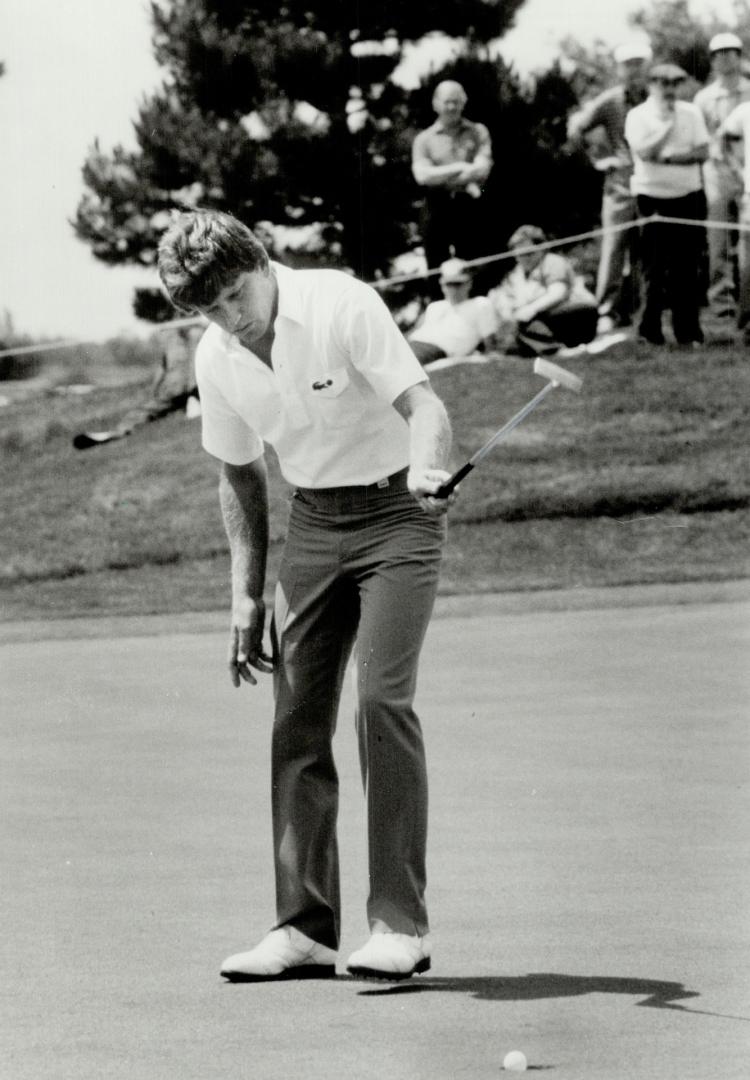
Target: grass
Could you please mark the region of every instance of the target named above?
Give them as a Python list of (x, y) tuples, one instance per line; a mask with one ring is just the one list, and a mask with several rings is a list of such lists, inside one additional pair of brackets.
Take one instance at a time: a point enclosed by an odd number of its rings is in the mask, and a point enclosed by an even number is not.
[[(558, 390), (465, 481), (452, 515), (442, 588), (447, 593), (536, 589), (665, 581), (723, 580), (746, 576), (750, 508), (750, 445), (747, 438), (750, 367), (746, 350), (715, 346), (694, 352), (626, 346), (603, 356), (571, 360), (567, 365), (586, 379), (581, 396)], [(71, 436), (78, 430), (109, 426), (146, 387), (144, 382), (127, 386), (106, 385), (85, 396), (49, 393), (19, 400), (4, 409), (0, 453), (3, 464), (0, 578), (4, 618), (39, 618), (96, 612), (137, 613), (217, 609), (227, 602), (227, 548), (216, 497), (217, 465), (199, 447), (199, 424), (174, 416), (141, 430), (127, 440), (81, 453), (71, 448)], [(509, 359), (488, 366), (465, 366), (434, 373), (433, 384), (451, 412), (455, 435), (455, 462), (460, 463), (540, 387), (529, 362)], [(287, 490), (272, 459), (271, 566), (273, 576), (284, 538)]]

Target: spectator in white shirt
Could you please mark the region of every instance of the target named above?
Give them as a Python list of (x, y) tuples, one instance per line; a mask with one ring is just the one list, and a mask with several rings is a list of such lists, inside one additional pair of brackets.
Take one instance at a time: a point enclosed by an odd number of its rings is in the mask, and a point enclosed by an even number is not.
[(472, 276), (468, 265), (460, 259), (452, 258), (441, 264), (439, 280), (444, 299), (434, 301), (428, 304), (417, 326), (408, 337), (416, 357), (425, 365), (446, 357), (466, 357), (481, 349), (490, 350), (494, 344), (497, 321), (492, 304), (486, 296), (471, 296)]
[[(719, 33), (712, 38), (709, 44), (714, 79), (695, 94), (694, 103), (701, 109), (711, 140), (708, 159), (703, 167), (708, 219), (733, 223), (739, 222), (743, 188), (741, 150), (737, 145), (726, 146), (718, 134), (722, 124), (737, 106), (750, 100), (750, 80), (742, 75), (742, 41), (735, 33)], [(709, 309), (718, 318), (734, 316), (737, 295), (735, 275), (734, 234), (728, 229), (713, 228), (708, 230), (709, 275), (708, 288)]]
[[(706, 208), (701, 166), (708, 156), (709, 136), (702, 114), (696, 105), (677, 99), (678, 90), (688, 75), (683, 69), (673, 64), (659, 64), (652, 68), (649, 77), (649, 96), (645, 102), (631, 110), (626, 118), (625, 135), (634, 157), (633, 187), (640, 217), (659, 216), (705, 221)], [(696, 225), (654, 222), (644, 225), (641, 240), (645, 301), (639, 327), (640, 337), (654, 344), (663, 344), (662, 315), (665, 308), (671, 311), (673, 332), (677, 343), (686, 345), (703, 341), (699, 318), (701, 298), (700, 262), (705, 240), (704, 231)]]

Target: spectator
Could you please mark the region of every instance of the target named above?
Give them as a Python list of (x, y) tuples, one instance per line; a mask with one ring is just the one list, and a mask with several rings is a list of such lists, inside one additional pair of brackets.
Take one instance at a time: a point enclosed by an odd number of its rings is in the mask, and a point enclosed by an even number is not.
[[(613, 54), (617, 69), (618, 83), (595, 98), (569, 119), (568, 137), (573, 145), (584, 145), (584, 136), (602, 133), (605, 153), (594, 161), (595, 167), (604, 174), (601, 219), (603, 229), (625, 225), (637, 217), (636, 201), (631, 189), (632, 159), (624, 134), (625, 119), (629, 109), (642, 102), (647, 94), (647, 67), (652, 57), (651, 48), (646, 41), (635, 41), (618, 45)], [(598, 333), (609, 333), (615, 326), (628, 324), (638, 304), (637, 233), (635, 229), (621, 229), (603, 234), (596, 288), (596, 297), (599, 314)]]
[(447, 357), (467, 357), (481, 348), (488, 349), (493, 347), (497, 321), (491, 302), (486, 296), (470, 296), (473, 275), (462, 260), (454, 258), (444, 262), (440, 269), (440, 284), (444, 299), (428, 304), (419, 323), (409, 336), (409, 343), (422, 365)]
[[(703, 166), (704, 185), (709, 219), (735, 223), (739, 220), (743, 189), (741, 147), (728, 145), (717, 136), (721, 125), (739, 104), (750, 101), (750, 81), (742, 75), (742, 41), (734, 33), (719, 33), (709, 42), (714, 80), (696, 94), (694, 100), (703, 115), (711, 140), (708, 159)], [(709, 266), (708, 297), (710, 312), (718, 318), (734, 317), (737, 294), (733, 234), (727, 229), (713, 228), (708, 230), (708, 246)]]
[(423, 242), (428, 268), (436, 268), (453, 255), (469, 259), (482, 253), (482, 238), (487, 222), (482, 220), (482, 188), (492, 169), (492, 151), (489, 133), (485, 125), (470, 121), (462, 115), (468, 98), (460, 83), (448, 80), (440, 83), (435, 90), (432, 103), (437, 119), (429, 128), (417, 134), (412, 148), (412, 171), (417, 184), (426, 188), (422, 229)]
[[(698, 221), (705, 220), (706, 203), (702, 183), (701, 166), (708, 156), (709, 135), (700, 109), (694, 104), (677, 99), (678, 89), (688, 75), (683, 69), (673, 64), (658, 64), (649, 73), (649, 95), (646, 101), (629, 112), (626, 120), (625, 135), (634, 157), (633, 187), (640, 216), (648, 217), (654, 214)], [(680, 345), (703, 341), (699, 318), (700, 300), (700, 263), (705, 231), (694, 225), (653, 222), (645, 225), (641, 234), (641, 253), (645, 300), (639, 327), (641, 337), (654, 344), (663, 344), (662, 314), (665, 306), (671, 310), (673, 334)]]
[(122, 439), (137, 428), (166, 416), (176, 411), (184, 410), (189, 419), (200, 416), (200, 405), (195, 373), (195, 350), (205, 328), (204, 324), (198, 325), (192, 324), (175, 327), (165, 331), (164, 343), (159, 366), (146, 399), (128, 410), (116, 427), (110, 430), (82, 432), (74, 436), (73, 445), (80, 450)]
[(543, 230), (536, 225), (523, 225), (514, 232), (508, 242), (509, 249), (515, 251), (520, 277), (492, 292), (502, 322), (512, 327), (515, 340), (507, 351), (529, 356), (554, 353), (565, 347), (577, 346), (591, 341), (597, 332), (597, 301), (576, 273), (570, 260), (561, 254), (534, 248), (547, 240)]
[(740, 206), (739, 224), (745, 227), (739, 234), (738, 255), (739, 284), (737, 310), (737, 324), (744, 333), (744, 343), (750, 346), (750, 101), (745, 101), (737, 106), (723, 122), (717, 133), (717, 139), (725, 160), (733, 170), (736, 166), (736, 153), (739, 140), (744, 140), (743, 165), (743, 193)]

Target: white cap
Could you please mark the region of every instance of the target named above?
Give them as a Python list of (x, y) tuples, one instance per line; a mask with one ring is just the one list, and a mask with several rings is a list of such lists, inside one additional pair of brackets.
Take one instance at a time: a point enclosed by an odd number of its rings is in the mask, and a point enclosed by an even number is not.
[(736, 50), (741, 52), (743, 49), (743, 44), (740, 38), (736, 34), (729, 32), (723, 32), (715, 35), (709, 42), (709, 52), (713, 52), (725, 50)]
[(467, 282), (471, 280), (471, 274), (467, 265), (464, 261), (458, 258), (450, 258), (442, 263), (440, 267), (440, 281), (447, 284)]
[(647, 41), (640, 39), (630, 41), (625, 42), (617, 46), (613, 52), (613, 56), (616, 63), (623, 63), (630, 60), (639, 59), (649, 62), (652, 58), (652, 49)]

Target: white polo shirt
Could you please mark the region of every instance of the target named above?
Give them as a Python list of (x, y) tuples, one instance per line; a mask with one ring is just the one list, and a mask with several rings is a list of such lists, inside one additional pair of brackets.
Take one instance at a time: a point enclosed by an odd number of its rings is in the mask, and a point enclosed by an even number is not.
[(376, 290), (347, 274), (333, 270), (293, 270), (271, 262), (280, 289), (270, 368), (233, 336), (212, 323), (206, 331), (196, 352), (196, 372), (202, 408), (203, 446), (212, 455), (229, 464), (244, 465), (262, 456), (264, 441), (275, 448), (285, 480), (294, 485), (313, 488), (370, 484), (403, 468), (409, 463), (409, 427), (391, 403), (410, 386), (429, 380)]
[[(633, 193), (659, 198), (678, 198), (700, 190), (703, 185), (701, 164), (679, 165), (645, 160), (639, 156), (636, 148), (639, 143), (664, 130), (666, 122), (660, 114), (653, 100), (649, 98), (629, 111), (626, 118), (625, 137), (633, 152), (634, 170), (631, 184)], [(671, 132), (660, 151), (664, 155), (687, 152), (709, 144), (709, 136), (703, 116), (699, 108), (693, 104), (678, 99), (676, 103)]]
[(444, 299), (432, 302), (425, 309), (423, 321), (410, 335), (412, 340), (434, 345), (444, 350), (447, 356), (467, 356), (474, 351), (481, 342), (495, 333), (497, 329), (497, 320), (491, 303), (487, 297), (469, 297), (455, 305)]

